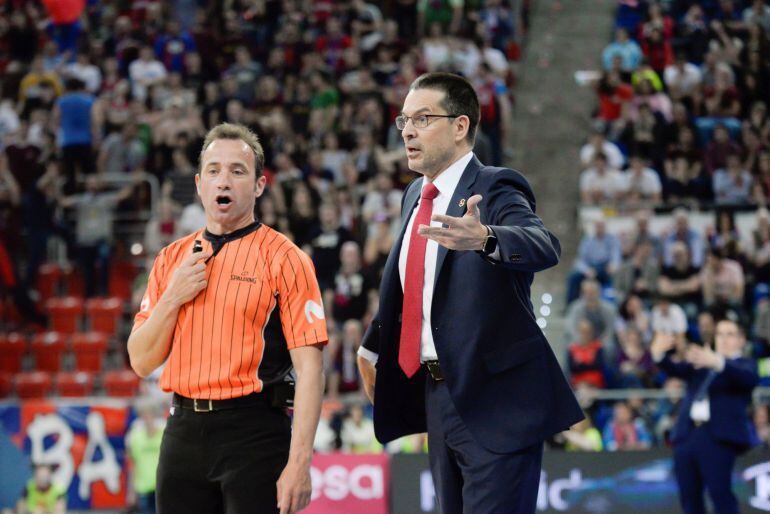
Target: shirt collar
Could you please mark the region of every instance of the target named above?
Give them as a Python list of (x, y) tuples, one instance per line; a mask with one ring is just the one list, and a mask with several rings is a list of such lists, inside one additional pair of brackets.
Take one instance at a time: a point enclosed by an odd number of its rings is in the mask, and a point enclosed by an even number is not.
[[(457, 186), (464, 171), (474, 155), (472, 151), (469, 152), (457, 160), (441, 173), (433, 180), (433, 183), (439, 191), (439, 195), (452, 195)], [(425, 184), (425, 177), (423, 180), (423, 187)]]

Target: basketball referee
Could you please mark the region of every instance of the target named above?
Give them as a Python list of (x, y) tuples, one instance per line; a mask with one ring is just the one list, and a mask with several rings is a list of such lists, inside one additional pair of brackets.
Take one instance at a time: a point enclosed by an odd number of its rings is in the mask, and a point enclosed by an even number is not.
[[(157, 505), (159, 514), (184, 513), (294, 513), (308, 505), (311, 493), (310, 464), (324, 386), (321, 350), (328, 340), (320, 293), (311, 259), (282, 234), (256, 221), (254, 215), (255, 200), (264, 192), (266, 180), (262, 173), (265, 155), (256, 136), (242, 125), (222, 124), (208, 132), (201, 151), (199, 172), (194, 178), (206, 215), (206, 227), (163, 248), (153, 264), (146, 291), (127, 344), (132, 367), (143, 378), (165, 363), (159, 383), (164, 391), (173, 391), (173, 405), (163, 437), (157, 479)], [(288, 378), (296, 378), (293, 425), (284, 408)]]

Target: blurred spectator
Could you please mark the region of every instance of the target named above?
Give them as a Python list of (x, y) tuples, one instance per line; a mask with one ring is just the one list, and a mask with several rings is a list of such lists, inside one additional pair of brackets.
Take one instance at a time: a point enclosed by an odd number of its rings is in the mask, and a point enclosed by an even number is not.
[(588, 142), (581, 148), (580, 155), (580, 159), (583, 166), (588, 167), (594, 162), (594, 157), (601, 152), (606, 157), (606, 161), (610, 168), (618, 170), (622, 168), (625, 162), (625, 157), (616, 144), (607, 140), (603, 131), (594, 127)]
[(567, 441), (565, 447), (567, 451), (594, 451), (592, 452), (602, 451), (603, 445), (601, 433), (594, 427), (589, 416), (587, 414), (584, 419), (575, 425), (569, 430), (561, 433)]
[(374, 177), (373, 186), (366, 194), (361, 210), (363, 221), (368, 225), (368, 233), (370, 234), (377, 230), (377, 223), (386, 223), (389, 227), (392, 234), (397, 236), (400, 226), (401, 204), (402, 191), (394, 188), (392, 178), (388, 173), (380, 172)]
[(44, 514), (65, 514), (67, 510), (67, 492), (65, 488), (53, 480), (53, 465), (45, 463), (33, 463), (33, 476), (28, 482), (16, 507), (17, 513)]
[(638, 332), (644, 343), (648, 343), (651, 339), (652, 335), (651, 318), (651, 313), (639, 296), (632, 294), (624, 300), (620, 306), (616, 323), (616, 333), (619, 344), (622, 346), (625, 341), (625, 337), (627, 332), (632, 330)]
[(116, 192), (108, 192), (104, 190), (104, 183), (99, 175), (89, 175), (86, 180), (86, 192), (79, 194), (61, 197), (58, 203), (65, 208), (74, 208), (76, 217), (75, 230), (75, 243), (79, 266), (83, 274), (87, 296), (105, 295), (107, 291), (109, 265), (114, 236), (113, 229), (114, 212), (118, 204), (132, 194), (136, 182), (141, 179), (141, 175), (134, 175), (132, 182)]
[(657, 440), (670, 446), (671, 442), (671, 433), (678, 417), (684, 394), (686, 385), (681, 379), (674, 377), (668, 377), (663, 384), (663, 389), (668, 397), (664, 399), (659, 400), (654, 416), (657, 421), (654, 430), (654, 434)]
[(577, 330), (578, 334), (577, 339), (569, 345), (567, 354), (568, 362), (568, 369), (570, 374), (572, 387), (585, 382), (595, 387), (601, 389), (606, 387), (604, 359), (602, 348), (602, 342), (595, 337), (593, 324), (587, 319), (578, 320)]
[(616, 56), (620, 56), (622, 70), (630, 72), (637, 68), (642, 59), (642, 52), (640, 47), (636, 42), (629, 38), (628, 31), (622, 28), (618, 28), (615, 32), (615, 40), (605, 48), (602, 54), (602, 62), (605, 70), (610, 71), (613, 67), (613, 61)]
[(177, 231), (176, 214), (176, 210), (174, 205), (170, 200), (161, 198), (156, 207), (156, 213), (146, 224), (144, 236), (144, 250), (147, 255), (157, 255), (161, 249), (180, 237), (182, 235)]
[(360, 404), (355, 404), (350, 407), (349, 414), (343, 422), (341, 431), (342, 449), (349, 452), (358, 454), (365, 453), (375, 453), (380, 451), (381, 447), (375, 438), (373, 421), (363, 415), (363, 409)]
[(451, 34), (455, 34), (459, 31), (462, 20), (463, 10), (465, 4), (465, 0), (442, 0), (438, 1), (422, 0), (416, 0), (417, 6), (417, 21), (418, 35), (424, 34), (427, 28), (431, 26), (435, 23), (440, 25), (443, 31)]
[(77, 180), (84, 176), (95, 172), (92, 145), (100, 140), (95, 135), (95, 127), (100, 123), (93, 118), (95, 114), (93, 96), (83, 90), (84, 85), (79, 79), (68, 79), (66, 83), (66, 93), (57, 100), (53, 115), (55, 124), (58, 130), (57, 138), (62, 154), (63, 171), (67, 181), (65, 191), (69, 193), (75, 192), (75, 185)]
[(701, 279), (704, 304), (709, 307), (718, 304), (726, 304), (732, 306), (739, 306), (743, 299), (745, 283), (743, 271), (738, 263), (724, 257), (720, 249), (712, 248), (709, 252), (706, 264), (701, 271)]
[(673, 265), (663, 267), (658, 283), (658, 291), (678, 304), (688, 306), (688, 310), (692, 311), (701, 304), (701, 281), (699, 270), (691, 265), (689, 253), (686, 244), (680, 241), (671, 244), (672, 251)]
[(87, 53), (82, 52), (77, 54), (76, 61), (66, 65), (63, 70), (65, 75), (72, 79), (76, 79), (83, 83), (86, 91), (91, 94), (98, 94), (102, 86), (102, 73), (98, 66), (94, 65), (91, 61)]
[(624, 388), (641, 388), (653, 386), (653, 380), (655, 371), (655, 367), (649, 352), (644, 346), (641, 333), (633, 327), (625, 332), (618, 356), (617, 365), (618, 374), (617, 381), (618, 386)]
[(770, 416), (768, 410), (768, 405), (764, 404), (754, 405), (752, 418), (753, 424), (751, 428), (753, 433), (752, 432), (753, 444), (759, 446), (760, 445), (766, 448), (770, 445)]
[(637, 245), (633, 251), (632, 257), (622, 262), (614, 276), (613, 284), (616, 292), (620, 298), (626, 298), (630, 293), (643, 298), (648, 298), (656, 293), (658, 286), (659, 267), (653, 251), (653, 244), (649, 241), (644, 241)]
[(673, 250), (675, 243), (680, 242), (684, 243), (688, 249), (691, 265), (699, 269), (703, 266), (704, 260), (704, 245), (702, 236), (689, 226), (689, 222), (688, 211), (680, 208), (673, 211), (674, 223), (674, 227), (670, 234), (664, 239), (664, 266), (670, 267), (674, 265)]
[[(594, 280), (585, 280), (581, 286), (581, 297), (569, 306), (566, 316), (565, 323), (568, 338), (573, 341), (579, 338), (579, 322), (586, 319), (592, 323), (595, 336), (601, 340), (606, 354), (611, 353), (613, 342), (612, 338), (616, 320), (616, 313), (614, 307), (609, 303), (601, 299), (599, 283)], [(606, 357), (611, 358), (611, 354)]]
[(148, 89), (151, 87), (161, 83), (167, 76), (167, 71), (162, 62), (156, 59), (154, 55), (153, 50), (150, 46), (143, 46), (140, 51), (139, 58), (133, 61), (129, 67), (129, 75), (132, 85), (132, 91), (134, 98), (141, 101), (145, 101), (148, 96)]
[(621, 263), (621, 247), (619, 239), (613, 234), (607, 232), (605, 219), (599, 218), (594, 223), (594, 234), (585, 234), (581, 241), (573, 271), (568, 279), (567, 306), (577, 298), (583, 279), (597, 279), (604, 287), (611, 284), (612, 276), (618, 269)]
[(375, 287), (364, 273), (362, 267), (360, 248), (356, 242), (350, 241), (342, 245), (340, 253), (341, 267), (335, 278), (334, 289), (324, 293), (328, 296), (330, 292), (333, 317), (339, 324), (351, 319), (361, 319), (367, 310), (369, 290)]
[(634, 216), (636, 227), (634, 233), (630, 250), (630, 254), (633, 255), (637, 247), (648, 242), (652, 248), (652, 256), (656, 261), (660, 260), (662, 253), (662, 242), (659, 236), (652, 233), (649, 226), (653, 213), (647, 209), (638, 209)]
[(182, 30), (179, 23), (175, 20), (170, 20), (166, 22), (166, 31), (158, 36), (155, 40), (154, 45), (154, 53), (163, 64), (166, 70), (176, 72), (180, 72), (184, 70), (185, 55), (196, 50), (195, 42), (192, 36), (186, 31)]
[(333, 370), (329, 377), (328, 390), (332, 398), (345, 394), (361, 392), (360, 379), (356, 362), (356, 357), (363, 335), (363, 325), (358, 319), (351, 319), (342, 324), (342, 334), (340, 343), (333, 356)]
[(724, 169), (727, 165), (727, 159), (729, 155), (741, 155), (741, 150), (740, 145), (731, 140), (729, 130), (722, 124), (716, 124), (713, 130), (713, 137), (706, 146), (704, 161), (706, 171), (712, 176), (719, 169)]
[(633, 412), (627, 403), (622, 401), (615, 402), (613, 410), (613, 418), (606, 426), (604, 430), (603, 437), (604, 446), (607, 450), (612, 451), (642, 450), (647, 449), (651, 446), (652, 442), (651, 436), (641, 420), (635, 416)]
[(593, 205), (614, 202), (622, 191), (624, 186), (622, 177), (619, 171), (613, 168), (607, 167), (607, 158), (603, 153), (598, 152), (594, 155), (593, 166), (582, 171), (580, 178), (580, 188), (581, 202), (585, 205)]
[(136, 125), (129, 121), (123, 125), (122, 129), (109, 135), (100, 146), (100, 150), (97, 160), (97, 170), (101, 173), (120, 174), (142, 169), (146, 157), (144, 146), (139, 138)]
[(639, 156), (632, 156), (629, 161), (629, 169), (622, 174), (622, 196), (626, 202), (639, 205), (653, 205), (659, 203), (661, 199), (662, 186), (657, 172), (650, 168), (645, 166), (644, 160)]
[(699, 68), (694, 64), (687, 61), (687, 56), (683, 53), (677, 53), (675, 62), (667, 66), (664, 71), (664, 80), (669, 90), (669, 93), (673, 99), (680, 99), (692, 96), (697, 93), (702, 81), (702, 76)]
[(343, 244), (354, 239), (352, 234), (340, 224), (339, 211), (334, 203), (328, 202), (322, 204), (319, 209), (319, 225), (311, 231), (310, 237), (311, 239), (312, 257), (321, 290), (332, 288), (334, 283), (334, 278), (340, 267), (340, 254)]
[(704, 311), (699, 314), (697, 318), (697, 326), (698, 332), (696, 340), (704, 346), (714, 348), (715, 326), (714, 316), (708, 311)]
[(713, 181), (713, 187), (715, 198), (717, 204), (739, 205), (748, 203), (750, 199), (752, 184), (752, 177), (750, 173), (743, 168), (739, 155), (733, 153), (727, 155), (726, 162), (726, 167), (718, 169), (714, 172)]
[(127, 454), (131, 462), (131, 483), (135, 506), (139, 514), (155, 514), (156, 471), (158, 464), (164, 425), (154, 399), (145, 399), (138, 402), (136, 407), (137, 417), (126, 435), (126, 444)]
[(661, 294), (659, 298), (652, 309), (652, 329), (655, 334), (660, 333), (673, 335), (677, 342), (679, 347), (685, 343), (685, 336), (688, 327), (687, 320), (684, 310), (677, 304), (672, 302), (669, 296)]

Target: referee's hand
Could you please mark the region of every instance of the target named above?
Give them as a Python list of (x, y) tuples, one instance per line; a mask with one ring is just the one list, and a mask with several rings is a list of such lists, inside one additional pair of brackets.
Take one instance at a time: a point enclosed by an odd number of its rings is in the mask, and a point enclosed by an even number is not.
[(309, 466), (305, 466), (294, 464), (290, 462), (286, 466), (281, 474), (277, 483), (277, 505), (281, 514), (294, 514), (305, 508), (310, 502), (312, 490), (312, 486)]
[(204, 261), (212, 255), (212, 251), (203, 251), (201, 252), (192, 253), (184, 259), (177, 269), (173, 272), (172, 277), (166, 290), (163, 295), (173, 306), (180, 307), (192, 299), (207, 286), (206, 273), (206, 266)]

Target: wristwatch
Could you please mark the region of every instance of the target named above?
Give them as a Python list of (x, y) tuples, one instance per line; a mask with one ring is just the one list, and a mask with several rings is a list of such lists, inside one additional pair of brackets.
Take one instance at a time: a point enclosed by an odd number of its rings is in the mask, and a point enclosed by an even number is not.
[(486, 256), (488, 256), (495, 252), (497, 248), (497, 238), (494, 233), (489, 226), (485, 226), (487, 231), (487, 235), (481, 250), (478, 250), (477, 252)]

